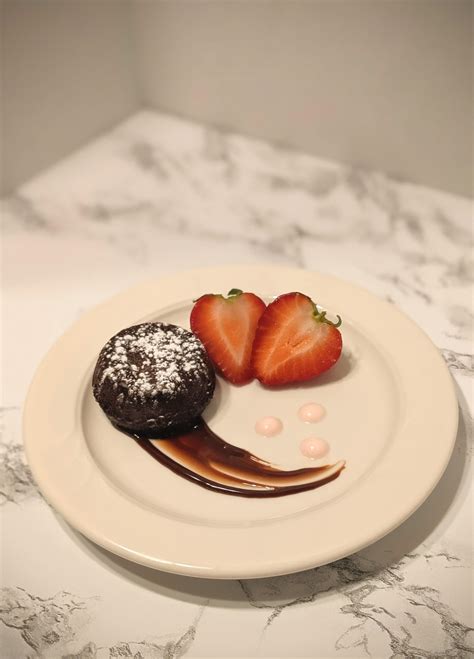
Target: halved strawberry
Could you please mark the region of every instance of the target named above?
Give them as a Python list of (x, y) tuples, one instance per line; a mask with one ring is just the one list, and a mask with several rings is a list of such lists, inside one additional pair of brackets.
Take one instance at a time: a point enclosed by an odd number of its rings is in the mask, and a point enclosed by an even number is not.
[(255, 376), (265, 385), (280, 385), (310, 380), (332, 367), (339, 358), (342, 350), (342, 338), (338, 328), (342, 322), (339, 316), (336, 324), (326, 319), (326, 312), (320, 312), (309, 296), (296, 292), (280, 295), (266, 309), (259, 321), (253, 348), (252, 365)]
[(238, 289), (232, 289), (228, 294), (227, 298), (221, 295), (211, 294), (204, 295), (196, 301), (191, 313), (190, 322), (192, 331), (196, 334), (205, 346), (210, 357), (218, 369), (226, 379), (235, 384), (243, 384), (253, 379), (251, 364), (252, 347), (258, 322), (266, 306), (262, 300), (252, 293), (244, 292)]

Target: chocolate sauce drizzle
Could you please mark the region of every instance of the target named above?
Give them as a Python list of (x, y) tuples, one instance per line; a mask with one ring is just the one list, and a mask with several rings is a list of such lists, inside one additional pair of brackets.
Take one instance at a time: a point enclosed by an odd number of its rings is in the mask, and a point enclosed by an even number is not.
[(132, 436), (139, 445), (163, 465), (179, 475), (205, 488), (225, 494), (247, 497), (278, 497), (317, 488), (337, 478), (345, 466), (344, 460), (331, 465), (287, 471), (281, 470), (247, 451), (227, 443), (212, 431), (203, 419), (199, 417), (193, 427), (169, 437), (161, 438), (135, 434), (125, 431)]

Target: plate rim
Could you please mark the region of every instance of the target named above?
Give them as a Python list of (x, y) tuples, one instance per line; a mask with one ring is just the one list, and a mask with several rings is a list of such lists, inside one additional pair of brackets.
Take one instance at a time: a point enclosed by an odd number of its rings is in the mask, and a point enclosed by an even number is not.
[[(230, 265), (196, 269), (148, 279), (117, 294), (93, 308), (67, 329), (48, 351), (38, 367), (28, 390), (23, 412), (23, 435), (27, 458), (34, 477), (46, 500), (75, 528), (98, 545), (124, 558), (150, 567), (177, 574), (210, 578), (254, 578), (287, 574), (329, 563), (361, 550), (379, 540), (399, 526), (418, 509), (435, 488), (446, 468), (455, 445), (458, 421), (458, 404), (452, 377), (438, 350), (429, 337), (415, 322), (400, 310), (362, 287), (324, 273), (270, 264), (255, 265)], [(94, 319), (99, 320), (107, 315), (108, 311), (125, 300), (129, 300), (166, 283), (186, 280), (204, 283), (215, 279), (217, 273), (228, 276), (260, 279), (262, 275), (278, 274), (288, 280), (312, 277), (343, 289), (351, 289), (358, 296), (365, 298), (401, 319), (402, 323), (422, 339), (422, 343), (436, 364), (438, 378), (446, 395), (444, 414), (448, 419), (444, 450), (420, 494), (388, 523), (381, 526), (378, 531), (373, 531), (364, 539), (341, 546), (338, 552), (334, 548), (325, 555), (322, 551), (290, 556), (276, 561), (261, 561), (250, 567), (237, 564), (211, 567), (197, 564), (161, 559), (114, 540), (90, 524), (74, 512), (48, 480), (47, 474), (41, 464), (34, 439), (34, 416), (38, 414), (37, 404), (38, 388), (45, 373), (56, 358), (59, 347), (63, 348), (73, 336)], [(170, 303), (161, 304), (157, 296), (155, 307), (157, 313)], [(109, 495), (103, 491), (104, 497)]]

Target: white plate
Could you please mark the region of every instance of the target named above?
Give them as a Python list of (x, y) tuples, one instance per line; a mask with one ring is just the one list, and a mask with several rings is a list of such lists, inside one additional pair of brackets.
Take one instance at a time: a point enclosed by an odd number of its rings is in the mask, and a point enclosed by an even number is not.
[[(455, 441), (458, 413), (452, 380), (441, 356), (425, 334), (397, 309), (361, 289), (331, 277), (306, 271), (266, 266), (238, 266), (193, 271), (146, 283), (119, 295), (82, 317), (54, 346), (40, 366), (30, 388), (24, 412), (24, 435), (29, 463), (43, 495), (70, 524), (99, 545), (130, 560), (165, 571), (211, 578), (249, 578), (289, 573), (337, 560), (375, 541), (404, 521), (429, 495), (445, 469)], [(119, 329), (148, 319), (166, 320), (187, 327), (193, 299), (207, 292), (226, 292), (235, 286), (268, 297), (294, 290), (303, 291), (330, 312), (342, 315), (343, 355), (335, 367), (312, 383), (271, 392), (256, 383), (237, 388), (220, 380), (215, 398), (204, 415), (212, 429), (229, 441), (287, 469), (317, 464), (300, 455), (298, 445), (305, 436), (318, 434), (332, 446), (328, 461), (346, 460), (346, 468), (338, 478), (318, 489), (273, 499), (249, 499), (212, 492), (183, 479), (154, 460), (130, 438), (113, 428), (91, 396), (91, 374), (101, 346)], [(284, 433), (270, 440), (258, 436), (253, 429), (256, 419), (265, 415), (279, 416), (284, 422)], [(328, 410), (324, 419), (311, 427), (298, 419), (296, 409), (309, 400), (320, 403)]]

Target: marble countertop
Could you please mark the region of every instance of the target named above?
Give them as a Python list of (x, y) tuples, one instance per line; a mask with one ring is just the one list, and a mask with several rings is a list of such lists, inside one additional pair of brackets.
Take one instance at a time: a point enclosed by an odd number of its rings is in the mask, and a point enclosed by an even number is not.
[[(391, 179), (380, 174), (350, 168), (155, 113), (142, 112), (25, 185), (2, 203), (4, 339), (0, 501), (3, 536), (0, 624), (4, 658), (37, 657), (167, 659), (182, 657), (471, 657), (474, 652), (470, 550), (472, 531), (471, 457), (472, 399), (472, 207), (470, 201)], [(425, 504), (402, 526), (366, 550), (329, 565), (286, 577), (241, 581), (200, 580), (160, 573), (127, 562), (98, 548), (68, 527), (42, 499), (25, 464), (21, 435), (21, 407), (30, 380), (41, 357), (64, 330), (93, 305), (144, 278), (200, 266), (235, 262), (295, 265), (336, 275), (360, 285), (400, 307), (428, 333), (443, 355), (456, 383), (461, 417), (455, 450), (444, 476)]]

